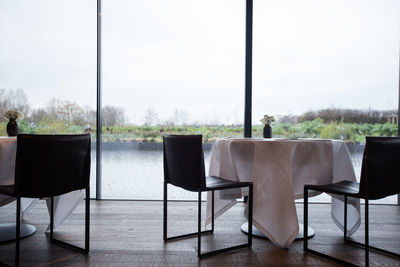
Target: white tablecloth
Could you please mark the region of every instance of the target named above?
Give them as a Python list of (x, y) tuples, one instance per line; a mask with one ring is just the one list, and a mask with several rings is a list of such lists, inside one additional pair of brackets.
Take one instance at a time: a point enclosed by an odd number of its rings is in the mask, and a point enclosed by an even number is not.
[[(14, 184), (14, 175), (16, 152), (16, 137), (0, 137), (0, 185)], [(54, 227), (56, 228), (64, 222), (64, 221), (72, 212), (84, 198), (84, 194), (82, 190), (77, 190), (54, 198)], [(21, 204), (22, 216), (24, 216), (37, 201), (37, 199), (25, 198), (21, 198)], [(15, 200), (15, 198), (0, 194), (0, 207), (9, 203)], [(47, 203), (48, 209), (50, 206), (50, 199), (48, 199)]]
[[(302, 198), (304, 184), (327, 184), (344, 180), (356, 181), (355, 175), (348, 150), (344, 142), (337, 140), (310, 140), (306, 139), (300, 140), (274, 139), (245, 139), (226, 139), (218, 140), (214, 146), (211, 157), (209, 174), (235, 181), (252, 181), (254, 185), (253, 224), (275, 244), (280, 247), (288, 247), (297, 236), (299, 229), (295, 203), (295, 199)], [(247, 194), (243, 188), (240, 192), (234, 190), (215, 192), (215, 216), (218, 217), (236, 203), (236, 198)], [(349, 235), (353, 234), (358, 228), (360, 224), (359, 200), (349, 197), (348, 214), (348, 223), (347, 227)], [(342, 198), (333, 195), (331, 209), (331, 214), (334, 222), (343, 230), (343, 219), (344, 207)], [(211, 193), (207, 194), (207, 205), (206, 224), (211, 223)], [(311, 192), (309, 196), (314, 196), (319, 193)]]

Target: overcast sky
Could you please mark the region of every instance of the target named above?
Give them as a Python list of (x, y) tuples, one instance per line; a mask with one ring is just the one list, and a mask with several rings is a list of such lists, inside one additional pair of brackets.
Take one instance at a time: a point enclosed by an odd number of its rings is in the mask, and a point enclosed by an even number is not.
[[(152, 107), (162, 120), (170, 119), (175, 109), (187, 111), (189, 121), (228, 123), (242, 123), (244, 106), (245, 0), (103, 0), (103, 105), (123, 106), (132, 123), (141, 124), (145, 109)], [(389, 109), (397, 109), (399, 74), (400, 29), (400, 0), (254, 0), (253, 103), (253, 123), (258, 123), (263, 114), (295, 114), (327, 107)], [(26, 92), (33, 107), (44, 107), (53, 96), (95, 108), (96, 98), (96, 0), (0, 0), (0, 89), (22, 88)]]

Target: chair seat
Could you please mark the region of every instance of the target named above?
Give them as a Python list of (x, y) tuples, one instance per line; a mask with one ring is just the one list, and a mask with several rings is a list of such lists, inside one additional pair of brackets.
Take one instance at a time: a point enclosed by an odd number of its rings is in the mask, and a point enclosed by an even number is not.
[(0, 185), (0, 194), (11, 195), (9, 196), (14, 196), (14, 185)]
[(207, 176), (206, 179), (206, 189), (216, 190), (223, 189), (233, 188), (244, 187), (248, 186), (252, 184), (251, 182), (244, 182), (232, 181), (224, 179), (219, 177), (213, 176)]
[(305, 187), (309, 189), (323, 192), (336, 194), (347, 195), (355, 196), (359, 194), (359, 184), (358, 182), (346, 181), (342, 181), (337, 183), (325, 185), (305, 185)]

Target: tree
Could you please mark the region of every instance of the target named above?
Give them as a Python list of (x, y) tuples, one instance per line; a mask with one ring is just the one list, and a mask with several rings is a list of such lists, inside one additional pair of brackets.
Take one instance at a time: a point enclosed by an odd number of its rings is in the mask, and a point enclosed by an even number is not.
[(153, 126), (157, 124), (158, 120), (158, 115), (154, 108), (153, 107), (149, 107), (145, 110), (145, 114), (142, 120), (144, 126)]
[(321, 118), (325, 123), (332, 122), (358, 123), (383, 123), (387, 122), (388, 116), (392, 114), (397, 114), (397, 110), (389, 110), (383, 111), (368, 109), (369, 110), (351, 109), (329, 108), (326, 109), (322, 109), (314, 112), (312, 111), (305, 112), (303, 115), (299, 116), (298, 120), (299, 122), (315, 120), (317, 118)]
[(97, 117), (96, 110), (92, 109), (90, 106), (87, 106), (83, 107), (83, 120), (85, 121), (85, 125), (90, 125), (94, 126), (96, 125)]
[(37, 109), (33, 109), (29, 118), (30, 121), (34, 123), (38, 123), (47, 119), (45, 118), (48, 118), (48, 114), (45, 109), (39, 108)]
[(177, 109), (175, 109), (174, 112), (172, 121), (173, 123), (173, 125), (186, 125), (188, 121), (189, 115), (186, 111)]
[(48, 118), (52, 120), (61, 120), (60, 111), (62, 105), (62, 101), (61, 100), (56, 98), (52, 98), (48, 103), (45, 109), (48, 115)]
[(85, 119), (85, 111), (77, 104), (73, 102), (69, 101), (64, 101), (56, 98), (52, 98), (48, 103), (45, 110), (47, 114), (47, 119), (54, 120), (52, 121), (59, 120), (64, 121), (68, 125), (78, 125), (82, 126), (87, 124), (87, 121)]
[(297, 120), (297, 116), (290, 114), (288, 115), (284, 115), (279, 117), (278, 122), (281, 123), (286, 123), (292, 125), (296, 124)]
[(28, 99), (24, 91), (23, 90), (18, 88), (19, 89), (12, 89), (8, 90), (4, 89), (0, 89), (0, 114), (3, 115), (9, 110), (15, 109), (21, 112), (26, 116), (29, 116), (30, 106)]
[(62, 120), (64, 120), (69, 125), (73, 123), (77, 124), (79, 125), (81, 121), (80, 118), (81, 118), (82, 110), (77, 104), (69, 101), (62, 101), (62, 104), (59, 111)]
[(110, 106), (106, 106), (102, 108), (102, 125), (105, 126), (115, 126), (122, 125), (126, 122), (126, 118), (125, 111), (123, 108), (119, 107)]

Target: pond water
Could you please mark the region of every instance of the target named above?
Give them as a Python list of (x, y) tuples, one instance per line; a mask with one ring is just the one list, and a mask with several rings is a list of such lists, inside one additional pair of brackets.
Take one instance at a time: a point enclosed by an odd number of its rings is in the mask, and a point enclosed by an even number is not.
[[(103, 146), (102, 165), (102, 198), (107, 199), (126, 199), (161, 200), (163, 196), (163, 165), (162, 160), (163, 154), (160, 145), (156, 145), (143, 147), (130, 147), (131, 145), (116, 143)], [(356, 144), (349, 144), (348, 147), (358, 181), (360, 176), (362, 155), (364, 149), (364, 145)], [(168, 186), (168, 199), (191, 200), (197, 200), (197, 194), (171, 186)], [(322, 194), (309, 200), (316, 202), (329, 202), (330, 198), (327, 194)], [(206, 166), (209, 166), (209, 162), (211, 153), (211, 146), (207, 146), (204, 153)], [(397, 204), (397, 197), (392, 196), (376, 202)], [(94, 189), (95, 181), (95, 175), (93, 171), (91, 179), (92, 187)], [(96, 155), (92, 152), (92, 166), (95, 166), (95, 161)], [(93, 197), (94, 190), (91, 192)], [(205, 193), (203, 197), (205, 200)]]

